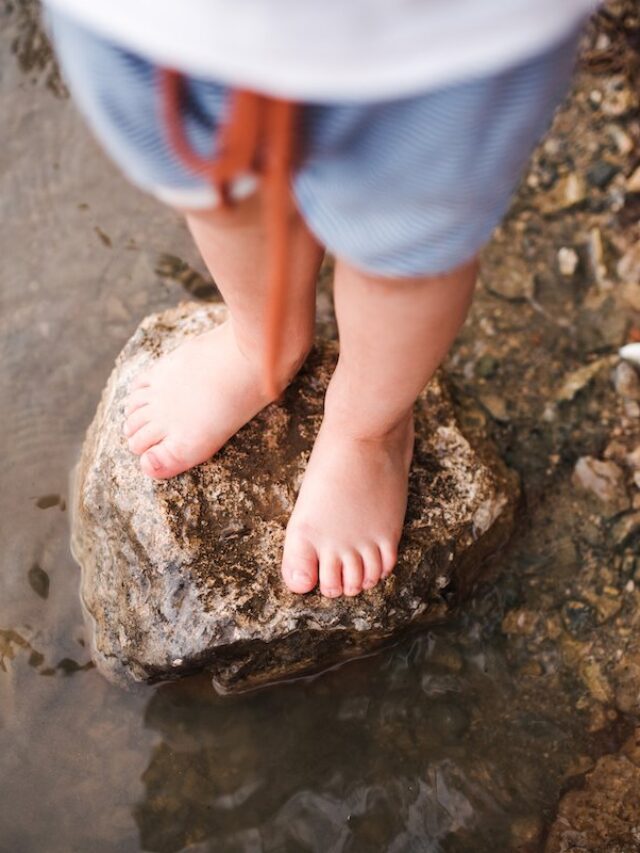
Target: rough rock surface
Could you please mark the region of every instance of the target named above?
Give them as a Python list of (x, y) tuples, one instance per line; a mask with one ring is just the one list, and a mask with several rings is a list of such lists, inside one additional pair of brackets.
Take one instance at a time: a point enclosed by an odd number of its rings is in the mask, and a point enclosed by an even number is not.
[(512, 528), (518, 486), (482, 435), (465, 437), (460, 430), (448, 395), (439, 380), (433, 381), (418, 403), (417, 438), (407, 519), (396, 572), (381, 586), (354, 599), (327, 600), (315, 592), (303, 597), (290, 594), (281, 583), (279, 565), (285, 527), (321, 417), (323, 393), (337, 355), (335, 344), (322, 344), (280, 404), (270, 406), (208, 463), (169, 481), (154, 481), (143, 476), (121, 433), (123, 397), (130, 379), (158, 356), (223, 319), (225, 308), (188, 303), (145, 320), (121, 353), (84, 445), (76, 477), (73, 550), (83, 569), (82, 590), (84, 603), (94, 622), (94, 658), (104, 674), (116, 681), (156, 681), (207, 668), (220, 690), (243, 689), (366, 653), (408, 626), (440, 620), (479, 574), (484, 560), (506, 540)]
[(545, 849), (546, 853), (622, 853), (640, 853), (640, 729), (636, 729), (635, 734), (628, 740), (617, 754), (603, 756), (588, 775), (583, 789), (569, 792), (561, 801), (558, 816), (550, 831)]

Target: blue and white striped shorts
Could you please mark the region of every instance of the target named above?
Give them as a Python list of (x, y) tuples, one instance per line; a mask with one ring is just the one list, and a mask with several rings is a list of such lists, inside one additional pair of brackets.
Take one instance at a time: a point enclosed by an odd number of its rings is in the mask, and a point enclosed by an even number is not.
[[(473, 79), (415, 96), (386, 101), (304, 104), (301, 121), (303, 157), (291, 188), (308, 227), (328, 250), (361, 270), (384, 276), (417, 276), (446, 272), (477, 254), (503, 216), (533, 147), (546, 129), (570, 79), (579, 33), (573, 32), (560, 43), (520, 65), (487, 77)], [(207, 208), (216, 204), (212, 188), (179, 161), (166, 140), (154, 64), (51, 10), (48, 23), (70, 91), (105, 148), (133, 182), (172, 205), (186, 209)], [(182, 124), (192, 147), (204, 157), (212, 153), (217, 125), (223, 120), (228, 89), (213, 80), (188, 77)], [(255, 185), (249, 180), (234, 189), (237, 196), (249, 193)]]

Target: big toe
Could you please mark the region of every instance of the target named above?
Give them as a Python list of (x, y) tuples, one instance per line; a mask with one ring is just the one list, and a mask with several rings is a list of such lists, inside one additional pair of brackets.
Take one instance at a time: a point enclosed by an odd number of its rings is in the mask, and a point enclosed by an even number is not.
[(315, 548), (311, 542), (294, 529), (287, 532), (282, 563), (282, 573), (285, 584), (294, 593), (302, 594), (311, 591), (316, 585), (318, 581), (318, 556)]
[(143, 472), (148, 476), (160, 479), (166, 479), (177, 475), (183, 472), (193, 465), (181, 459), (179, 455), (174, 452), (166, 439), (154, 445), (144, 452), (140, 458), (140, 466)]

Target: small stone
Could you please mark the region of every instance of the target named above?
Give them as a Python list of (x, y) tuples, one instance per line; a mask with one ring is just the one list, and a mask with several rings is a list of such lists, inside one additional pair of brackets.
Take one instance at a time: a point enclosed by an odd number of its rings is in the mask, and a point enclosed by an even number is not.
[(640, 166), (627, 178), (626, 184), (626, 188), (627, 192), (632, 193), (640, 193)]
[(561, 274), (565, 277), (572, 277), (576, 271), (579, 261), (579, 257), (574, 249), (567, 247), (561, 247), (558, 252), (558, 267)]
[(485, 355), (481, 356), (476, 363), (475, 373), (480, 378), (489, 378), (494, 375), (498, 367), (499, 362), (496, 358), (486, 353)]
[(587, 174), (587, 180), (590, 185), (603, 190), (620, 170), (619, 166), (606, 160), (599, 160), (588, 169)]
[(526, 846), (528, 847), (538, 842), (542, 835), (544, 827), (541, 818), (535, 815), (530, 815), (517, 818), (511, 823), (511, 836), (513, 845), (517, 847)]
[(631, 343), (623, 346), (619, 349), (619, 353), (620, 357), (635, 364), (640, 366), (640, 343)]
[(640, 534), (640, 512), (633, 512), (623, 516), (616, 521), (611, 529), (611, 536), (617, 548), (624, 548), (630, 540)]
[(491, 279), (487, 284), (487, 289), (493, 294), (509, 301), (526, 301), (532, 299), (535, 294), (535, 281), (533, 275), (530, 271), (523, 269), (519, 266), (514, 267), (509, 267), (501, 271), (501, 275)]
[(526, 677), (538, 677), (542, 676), (544, 672), (543, 668), (539, 662), (534, 660), (531, 660), (524, 664), (520, 669), (520, 674)]
[(606, 82), (603, 96), (603, 100), (600, 107), (604, 115), (611, 117), (620, 117), (637, 108), (638, 104), (637, 98), (635, 94), (628, 85), (625, 79), (622, 75), (612, 75)]
[(624, 713), (632, 713), (637, 714), (640, 709), (640, 653), (637, 648), (632, 642), (614, 669), (613, 674), (615, 681), (615, 693), (616, 707)]
[(605, 357), (596, 360), (573, 371), (565, 375), (558, 390), (555, 395), (555, 399), (559, 402), (569, 402), (597, 376), (600, 371), (612, 364), (614, 360), (612, 357)]
[(591, 267), (595, 281), (601, 290), (609, 286), (608, 274), (601, 232), (599, 228), (595, 227), (589, 231), (588, 253)]
[(617, 393), (622, 397), (629, 400), (640, 400), (640, 378), (632, 365), (625, 361), (621, 361), (616, 367), (614, 373), (614, 386)]
[(613, 699), (613, 692), (611, 686), (602, 671), (600, 665), (597, 661), (591, 659), (583, 661), (579, 668), (580, 677), (592, 696), (599, 702), (605, 704), (609, 704)]
[[(599, 596), (594, 603), (598, 614), (598, 624), (604, 624), (618, 614), (622, 607), (623, 603), (620, 597), (604, 596)], [(617, 589), (615, 593), (619, 596)]]
[(627, 282), (636, 283), (640, 283), (640, 240), (628, 249), (619, 260), (617, 264), (617, 273), (621, 280)]
[(507, 408), (507, 404), (504, 398), (492, 393), (481, 393), (477, 396), (480, 402), (494, 420), (501, 423), (505, 423), (509, 421), (509, 416)]
[(596, 614), (591, 606), (579, 600), (571, 600), (564, 605), (562, 611), (562, 616), (564, 624), (567, 630), (572, 636), (579, 637), (585, 637), (596, 625)]
[(640, 471), (640, 444), (628, 453), (626, 453), (624, 460), (627, 465), (631, 468), (636, 471)]
[(558, 180), (553, 188), (541, 202), (541, 209), (543, 213), (555, 213), (572, 208), (584, 202), (587, 196), (587, 185), (585, 180), (579, 173), (573, 172), (568, 175)]
[(597, 107), (602, 103), (603, 99), (603, 94), (600, 90), (594, 89), (589, 92), (588, 98), (592, 106)]
[(618, 292), (624, 304), (633, 310), (633, 311), (640, 312), (640, 282), (622, 282), (619, 287)]
[(502, 632), (508, 635), (513, 635), (528, 636), (534, 632), (539, 620), (539, 614), (529, 610), (523, 609), (515, 609), (508, 612), (505, 616), (502, 623)]
[(50, 582), (49, 576), (39, 565), (35, 564), (29, 569), (28, 576), (28, 582), (34, 592), (40, 597), (47, 600), (49, 594)]
[(633, 151), (634, 145), (633, 141), (629, 134), (622, 128), (619, 125), (611, 123), (607, 128), (615, 143), (620, 154), (627, 155)]
[(615, 462), (595, 459), (594, 457), (586, 456), (580, 458), (575, 465), (573, 476), (574, 483), (579, 487), (591, 493), (602, 502), (604, 512), (609, 518), (629, 508), (630, 502), (625, 486), (623, 471)]

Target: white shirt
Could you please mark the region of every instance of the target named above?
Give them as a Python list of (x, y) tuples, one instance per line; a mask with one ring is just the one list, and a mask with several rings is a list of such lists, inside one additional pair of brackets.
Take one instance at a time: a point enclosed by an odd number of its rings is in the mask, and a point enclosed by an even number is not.
[(522, 61), (552, 45), (575, 28), (596, 5), (597, 0), (48, 0), (51, 4), (112, 39), (158, 63), (194, 75), (297, 100), (320, 101), (381, 99), (413, 94), (478, 75), (486, 75)]

